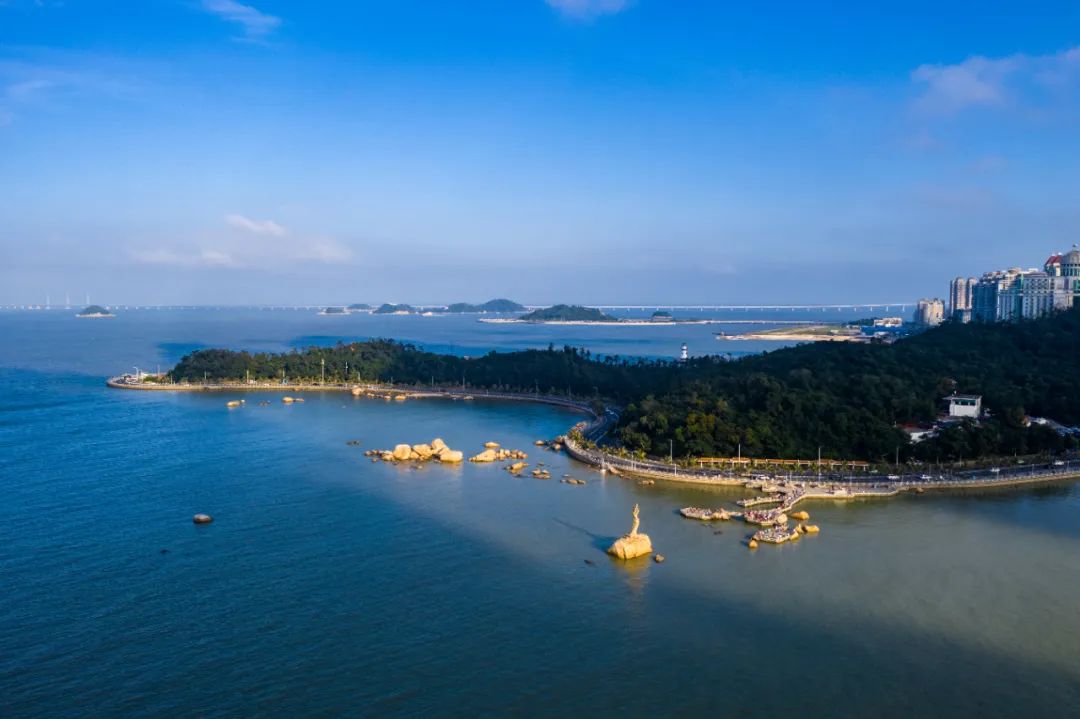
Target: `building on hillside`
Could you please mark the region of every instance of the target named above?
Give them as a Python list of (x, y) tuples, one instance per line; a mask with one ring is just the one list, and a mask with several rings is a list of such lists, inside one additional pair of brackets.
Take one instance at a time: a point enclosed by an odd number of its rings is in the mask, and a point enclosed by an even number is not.
[(872, 322), (872, 326), (878, 328), (898, 328), (903, 326), (904, 322), (902, 317), (885, 317), (883, 318), (874, 318)]
[(942, 323), (944, 319), (945, 306), (943, 301), (939, 299), (924, 299), (919, 300), (913, 317), (915, 324), (929, 327), (936, 326)]
[(971, 317), (973, 289), (978, 279), (958, 277), (950, 282), (948, 317), (953, 320), (970, 321)]
[(1041, 271), (1036, 269), (1023, 270), (1016, 268), (985, 273), (971, 289), (971, 318), (980, 322), (999, 322), (1038, 318), (1057, 311), (1070, 309), (1080, 299), (1080, 248), (1074, 246), (1070, 252), (1050, 255)]
[(978, 395), (963, 395), (955, 393), (944, 398), (948, 405), (948, 415), (952, 418), (971, 418), (978, 419), (982, 413), (982, 397)]

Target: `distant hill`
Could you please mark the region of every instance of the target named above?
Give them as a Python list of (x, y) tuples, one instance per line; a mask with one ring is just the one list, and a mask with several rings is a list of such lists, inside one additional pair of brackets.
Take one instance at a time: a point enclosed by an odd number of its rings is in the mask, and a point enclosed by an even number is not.
[(554, 322), (558, 321), (569, 322), (618, 322), (618, 319), (608, 315), (595, 308), (561, 304), (533, 311), (522, 316), (521, 320), (532, 322)]
[(325, 315), (332, 315), (347, 314), (346, 308), (341, 307), (328, 307), (324, 309), (318, 314)]
[(346, 309), (350, 311), (366, 311), (372, 309), (371, 305), (364, 303), (349, 304)]
[(418, 312), (415, 308), (407, 304), (398, 304), (384, 303), (374, 310), (374, 314), (410, 314)]
[(89, 305), (77, 314), (78, 317), (111, 317), (115, 316), (107, 308), (97, 305)]
[(445, 311), (448, 313), (510, 313), (521, 312), (525, 310), (524, 306), (511, 300), (499, 298), (478, 305), (467, 303), (454, 303), (448, 306)]
[(672, 314), (668, 311), (662, 310), (652, 312), (651, 319), (655, 321), (669, 321), (673, 319)]

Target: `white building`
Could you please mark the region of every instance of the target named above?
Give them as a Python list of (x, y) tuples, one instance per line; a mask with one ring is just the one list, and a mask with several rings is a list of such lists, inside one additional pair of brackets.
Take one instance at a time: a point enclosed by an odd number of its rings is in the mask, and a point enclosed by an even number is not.
[(981, 404), (982, 400), (981, 396), (975, 395), (961, 395), (955, 393), (945, 398), (949, 405), (948, 410), (949, 417), (960, 418), (973, 418), (977, 419), (981, 416), (982, 410)]

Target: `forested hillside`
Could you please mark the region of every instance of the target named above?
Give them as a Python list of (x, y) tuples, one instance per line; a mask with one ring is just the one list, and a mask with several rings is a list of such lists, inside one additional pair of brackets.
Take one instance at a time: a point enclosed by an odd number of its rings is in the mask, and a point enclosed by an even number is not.
[[(820, 446), (825, 456), (873, 460), (892, 458), (898, 446), (904, 456), (931, 460), (1060, 450), (1069, 443), (1048, 428), (1023, 426), (1024, 414), (1047, 417), (1067, 425), (1080, 425), (1080, 309), (1041, 320), (1016, 324), (978, 325), (949, 324), (890, 345), (810, 344), (734, 360), (710, 357), (679, 363), (595, 358), (585, 351), (569, 348), (491, 354), (471, 359), (429, 353), (385, 339), (281, 354), (254, 354), (206, 349), (185, 357), (170, 374), (174, 380), (201, 381), (205, 372), (211, 379), (319, 379), (324, 359), (327, 381), (377, 380), (413, 384), (457, 384), (513, 390), (570, 393), (578, 397), (605, 397), (625, 406), (618, 437), (629, 449), (666, 455), (671, 441), (678, 456), (730, 456), (741, 448), (744, 456), (815, 457)], [(953, 391), (981, 394), (993, 418), (979, 426), (959, 426), (929, 441), (911, 447), (898, 424), (932, 420), (942, 406), (941, 398)]]

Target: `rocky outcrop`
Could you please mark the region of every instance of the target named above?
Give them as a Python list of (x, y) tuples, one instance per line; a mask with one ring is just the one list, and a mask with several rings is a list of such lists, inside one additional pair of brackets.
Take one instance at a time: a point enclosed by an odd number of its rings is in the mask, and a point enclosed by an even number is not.
[(807, 521), (810, 517), (809, 513), (805, 511), (797, 511), (795, 512), (791, 512), (789, 516), (792, 519), (800, 521)]
[(607, 552), (613, 556), (625, 560), (647, 555), (653, 552), (651, 541), (648, 535), (638, 533), (640, 522), (639, 516), (640, 508), (636, 503), (633, 509), (633, 524), (630, 532), (616, 540)]
[(498, 455), (494, 449), (488, 449), (468, 459), (471, 462), (482, 463), (493, 462), (498, 459)]
[(443, 463), (459, 463), (463, 461), (464, 457), (463, 452), (449, 449), (444, 449), (438, 456), (439, 461)]

